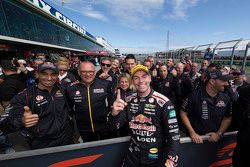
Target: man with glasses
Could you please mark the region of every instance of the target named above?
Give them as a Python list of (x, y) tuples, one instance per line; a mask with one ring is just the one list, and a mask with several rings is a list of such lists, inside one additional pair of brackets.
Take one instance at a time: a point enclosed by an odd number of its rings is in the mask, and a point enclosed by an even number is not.
[(109, 128), (114, 130), (123, 126), (124, 123), (129, 122), (129, 126), (132, 131), (129, 149), (126, 155), (123, 166), (126, 167), (149, 166), (154, 167), (164, 166), (171, 167), (177, 166), (178, 157), (179, 135), (178, 123), (176, 117), (176, 113), (173, 105), (169, 99), (163, 95), (151, 89), (150, 85), (151, 79), (148, 68), (142, 65), (138, 65), (131, 69), (132, 80), (137, 92), (129, 97), (125, 101), (121, 99), (120, 91), (118, 89), (116, 101), (114, 102), (112, 111), (109, 117)]
[(112, 90), (114, 90), (116, 88), (117, 82), (117, 76), (112, 72), (111, 67), (111, 63), (110, 59), (106, 58), (103, 58), (101, 61), (101, 68), (96, 74), (96, 76), (102, 79), (109, 81), (112, 86)]
[[(96, 77), (95, 68), (94, 64), (90, 62), (86, 61), (80, 64), (78, 68), (78, 73), (81, 79), (80, 83), (76, 83), (68, 87), (67, 88), (67, 92), (69, 99), (69, 103), (74, 110), (75, 117), (77, 126), (80, 134), (84, 142), (86, 142), (109, 138), (110, 134), (106, 131), (107, 119), (107, 114), (109, 113), (111, 104), (113, 101), (113, 97), (114, 93), (111, 88), (111, 82)], [(108, 61), (103, 61), (106, 63)]]

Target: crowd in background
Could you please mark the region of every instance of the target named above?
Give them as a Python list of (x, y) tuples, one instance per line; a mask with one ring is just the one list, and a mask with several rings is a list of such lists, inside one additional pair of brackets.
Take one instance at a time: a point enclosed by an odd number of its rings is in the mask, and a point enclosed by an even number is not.
[[(116, 96), (117, 89), (121, 89), (121, 98), (124, 100), (134, 93), (135, 89), (132, 83), (130, 74), (131, 70), (139, 61), (131, 54), (127, 55), (125, 60), (104, 58), (100, 59), (100, 70), (96, 71), (96, 67), (92, 63), (87, 61), (81, 62), (77, 56), (62, 56), (53, 62), (49, 62), (45, 54), (38, 53), (29, 61), (22, 59), (1, 60), (0, 83), (1, 119), (0, 128), (2, 130), (0, 136), (0, 147), (4, 153), (10, 153), (15, 151), (13, 146), (8, 140), (7, 134), (17, 131), (22, 131), (23, 136), (30, 139), (28, 141), (32, 149), (63, 145), (68, 144), (77, 143), (80, 136), (84, 142), (112, 138), (122, 136), (126, 136), (131, 134), (127, 123), (117, 131), (111, 133), (107, 125), (107, 118)], [(151, 85), (152, 89), (166, 96), (173, 102), (182, 136), (190, 136), (195, 143), (202, 143), (201, 135), (209, 135), (212, 142), (218, 141), (225, 131), (232, 131), (241, 129), (241, 116), (245, 111), (245, 103), (249, 103), (249, 99), (244, 98), (245, 94), (241, 93), (241, 89), (247, 86), (245, 71), (234, 66), (229, 67), (211, 63), (210, 58), (206, 58), (199, 64), (192, 61), (189, 55), (185, 55), (179, 62), (174, 62), (173, 58), (168, 58), (165, 62), (155, 61), (154, 56), (148, 56), (141, 64), (147, 67), (150, 72), (152, 79)], [(60, 112), (58, 116), (55, 112)]]

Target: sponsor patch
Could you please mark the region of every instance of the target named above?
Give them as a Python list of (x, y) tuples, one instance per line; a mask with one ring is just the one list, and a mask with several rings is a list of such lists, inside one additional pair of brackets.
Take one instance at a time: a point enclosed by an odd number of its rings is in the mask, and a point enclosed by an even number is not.
[(44, 97), (40, 95), (37, 95), (36, 98), (37, 101), (40, 101), (44, 99)]
[(175, 129), (173, 129), (169, 130), (169, 133), (178, 132), (180, 130), (177, 128)]
[(176, 117), (176, 113), (175, 110), (171, 110), (170, 112), (169, 110), (169, 116), (170, 118), (175, 117)]
[(177, 119), (175, 118), (171, 119), (169, 119), (168, 122), (170, 124), (176, 123), (177, 121)]
[(148, 123), (152, 124), (152, 120), (150, 116), (149, 118), (143, 115), (144, 114), (140, 114), (134, 117), (132, 117), (132, 121), (138, 122), (142, 124), (147, 123)]
[(221, 100), (217, 102), (216, 107), (225, 107), (226, 105), (224, 101)]
[(154, 102), (154, 98), (149, 98), (149, 103), (153, 103)]
[(179, 140), (180, 139), (180, 135), (176, 135), (171, 137), (173, 138), (171, 139), (175, 140)]
[(93, 93), (104, 93), (104, 89), (102, 88), (100, 89), (93, 89)]
[(174, 109), (174, 106), (170, 105), (172, 106), (168, 106), (167, 109), (170, 109), (168, 110), (173, 109)]
[(151, 153), (156, 154), (158, 151), (158, 149), (156, 148), (152, 148), (148, 151)]
[(153, 154), (149, 153), (148, 156), (149, 158), (154, 159), (158, 159), (158, 154)]

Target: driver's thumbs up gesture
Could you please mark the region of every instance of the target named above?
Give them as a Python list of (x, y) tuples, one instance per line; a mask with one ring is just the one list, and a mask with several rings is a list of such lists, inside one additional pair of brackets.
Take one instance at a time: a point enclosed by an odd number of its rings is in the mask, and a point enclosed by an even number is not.
[(24, 113), (22, 119), (22, 121), (25, 127), (28, 128), (33, 126), (37, 124), (39, 119), (39, 116), (36, 114), (32, 114), (32, 113), (29, 107), (27, 106), (25, 106), (24, 109)]
[(117, 91), (117, 96), (115, 102), (114, 101), (113, 106), (112, 115), (114, 116), (118, 115), (123, 109), (124, 111), (124, 109), (127, 105), (127, 103), (125, 101), (121, 99), (121, 95), (120, 90), (119, 88)]

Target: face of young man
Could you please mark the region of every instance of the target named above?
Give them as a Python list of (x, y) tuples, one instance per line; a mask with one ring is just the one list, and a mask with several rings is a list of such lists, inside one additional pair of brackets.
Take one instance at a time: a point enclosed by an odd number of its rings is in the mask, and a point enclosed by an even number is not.
[(58, 73), (55, 72), (55, 71), (48, 69), (40, 72), (38, 72), (38, 77), (39, 81), (38, 86), (42, 89), (51, 89), (54, 85), (58, 79)]
[(167, 59), (167, 65), (168, 67), (172, 67), (173, 65), (173, 60), (171, 59)]
[(45, 61), (46, 60), (44, 55), (39, 55), (35, 57), (34, 60), (34, 65), (37, 66), (44, 63)]
[(108, 73), (108, 72), (111, 68), (111, 61), (109, 60), (102, 60), (101, 65), (101, 70), (102, 68), (103, 72)]
[(136, 89), (139, 96), (144, 97), (148, 95), (150, 93), (151, 89), (150, 87), (151, 77), (150, 75), (143, 71), (139, 71), (135, 73), (133, 77), (133, 83)]
[(83, 83), (88, 84), (92, 83), (93, 79), (94, 81), (95, 75), (95, 68), (93, 64), (89, 62), (83, 62), (85, 63), (81, 63), (79, 67), (78, 72), (79, 76), (80, 76)]
[(113, 60), (111, 64), (113, 65), (111, 66), (113, 69), (117, 69), (119, 66), (119, 62), (120, 64), (119, 60), (115, 59), (116, 60)]
[(228, 86), (229, 85), (228, 81), (218, 80), (220, 79), (214, 79), (214, 89), (215, 89), (219, 92), (224, 91), (225, 86)]
[(146, 61), (142, 64), (145, 66), (149, 69), (151, 68), (151, 63), (149, 61)]
[(136, 63), (135, 59), (127, 59), (125, 63), (125, 66), (127, 71), (131, 71), (131, 70), (135, 65), (136, 67)]
[(160, 66), (159, 71), (160, 77), (164, 79), (166, 78), (168, 73), (167, 68), (166, 66)]

